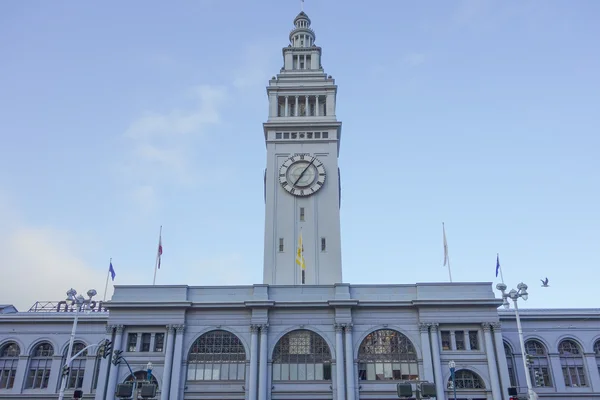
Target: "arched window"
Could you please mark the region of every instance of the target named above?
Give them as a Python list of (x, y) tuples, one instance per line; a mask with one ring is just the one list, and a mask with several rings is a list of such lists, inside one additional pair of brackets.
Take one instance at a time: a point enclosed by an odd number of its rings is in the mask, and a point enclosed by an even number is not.
[[(552, 384), (550, 370), (550, 364), (545, 346), (537, 340), (528, 340), (525, 344), (525, 349), (526, 353), (529, 357), (529, 371), (532, 384), (537, 387), (542, 386), (550, 387)], [(535, 379), (537, 375), (538, 379)]]
[(600, 340), (599, 340), (595, 342), (594, 347), (594, 351), (596, 359), (596, 361), (599, 373), (600, 375)]
[(413, 380), (418, 379), (418, 368), (417, 355), (414, 346), (406, 336), (396, 331), (387, 329), (381, 329), (373, 332), (366, 336), (360, 346), (358, 356), (358, 372), (360, 380)]
[(308, 330), (295, 330), (284, 335), (278, 342), (275, 347), (273, 354), (273, 381), (302, 381), (331, 380), (331, 353), (329, 347), (323, 338), (316, 333)]
[(587, 381), (584, 366), (584, 360), (579, 345), (574, 341), (570, 339), (567, 339), (560, 342), (558, 348), (563, 375), (566, 387), (582, 387), (587, 386)]
[[(460, 390), (465, 389), (485, 389), (485, 385), (482, 379), (472, 371), (465, 369), (455, 371), (455, 383), (456, 389)], [(452, 377), (450, 377), (448, 381), (448, 389), (453, 389), (452, 382)]]
[(9, 342), (0, 347), (0, 389), (10, 389), (13, 387), (14, 383), (20, 350), (19, 346), (14, 342)]
[(31, 354), (25, 388), (30, 389), (47, 388), (51, 370), (52, 359), (54, 354), (53, 346), (47, 342), (43, 342), (35, 346)]
[(188, 369), (187, 380), (192, 381), (215, 380), (219, 381), (236, 380), (245, 380), (245, 375), (246, 353), (243, 345), (237, 336), (229, 332), (222, 330), (213, 330), (199, 337), (192, 345), (188, 357)]
[[(67, 384), (66, 389), (78, 389), (82, 388), (85, 371), (85, 366), (87, 359), (87, 350), (86, 350), (71, 362), (69, 373), (67, 377)], [(74, 355), (78, 353), (86, 347), (85, 343), (78, 342), (74, 343), (71, 355)], [(61, 371), (66, 363), (67, 359), (68, 346), (64, 352), (61, 364)], [(59, 388), (62, 381), (62, 376), (59, 380)]]
[(507, 362), (509, 378), (510, 380), (510, 385), (514, 387), (518, 386), (517, 383), (515, 367), (515, 361), (513, 353), (509, 345), (505, 342), (504, 343), (504, 349)]

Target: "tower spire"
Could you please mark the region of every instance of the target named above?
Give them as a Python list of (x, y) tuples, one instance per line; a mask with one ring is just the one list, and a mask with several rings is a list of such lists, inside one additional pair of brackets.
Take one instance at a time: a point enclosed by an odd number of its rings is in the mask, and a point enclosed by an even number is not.
[(305, 11), (304, 10), (304, 0), (300, 0), (301, 4), (301, 12)]

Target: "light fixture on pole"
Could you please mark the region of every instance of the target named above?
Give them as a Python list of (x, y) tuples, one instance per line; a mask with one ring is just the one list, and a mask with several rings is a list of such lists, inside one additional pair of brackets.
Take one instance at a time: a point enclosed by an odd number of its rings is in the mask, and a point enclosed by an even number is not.
[(147, 381), (150, 382), (151, 382), (153, 366), (152, 362), (149, 361), (147, 364)]
[(451, 377), (453, 392), (453, 396), (454, 400), (456, 400), (456, 384), (455, 377), (456, 365), (454, 361), (453, 360), (449, 362), (449, 368), (451, 373)]
[(525, 302), (528, 298), (527, 285), (522, 282), (517, 285), (517, 290), (513, 289), (507, 293), (507, 287), (503, 282), (496, 285), (497, 290), (501, 291), (503, 300), (503, 305), (506, 309), (510, 308), (509, 298), (513, 301), (520, 345), (521, 348), (523, 364), (528, 392), (528, 396), (530, 400), (537, 400), (538, 397), (532, 386), (527, 360), (522, 329), (517, 301), (521, 297)]
[(74, 343), (78, 320), (79, 312), (84, 311), (86, 306), (92, 301), (92, 297), (98, 293), (93, 289), (88, 290), (87, 294), (89, 298), (85, 299), (81, 294), (77, 295), (77, 291), (72, 288), (67, 291), (67, 301), (70, 301), (72, 306), (75, 308), (75, 312), (71, 334), (65, 364), (63, 368), (63, 374), (61, 380), (61, 384), (58, 399), (63, 400), (65, 391), (68, 381), (68, 376), (70, 372), (70, 365), (74, 358), (72, 354)]

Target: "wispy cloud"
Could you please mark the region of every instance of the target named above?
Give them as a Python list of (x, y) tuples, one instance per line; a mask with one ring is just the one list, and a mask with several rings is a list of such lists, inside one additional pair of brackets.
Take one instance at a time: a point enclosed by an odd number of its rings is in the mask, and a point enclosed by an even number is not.
[(58, 301), (66, 298), (66, 291), (71, 287), (84, 292), (94, 287), (102, 297), (104, 288), (97, 287), (99, 282), (104, 282), (105, 274), (87, 263), (81, 249), (85, 247), (80, 235), (75, 235), (56, 228), (35, 225), (24, 222), (19, 215), (19, 210), (0, 198), (0, 218), (3, 222), (3, 228), (0, 234), (0, 252), (2, 256), (3, 278), (0, 282), (0, 303), (14, 304), (21, 311), (26, 311), (37, 301)]
[(152, 209), (157, 203), (156, 192), (156, 186), (166, 182), (173, 183), (185, 183), (193, 179), (193, 169), (190, 165), (191, 157), (188, 151), (189, 144), (202, 135), (207, 128), (221, 123), (221, 110), (227, 98), (227, 88), (220, 86), (201, 85), (190, 89), (188, 95), (192, 98), (193, 106), (186, 108), (178, 108), (164, 112), (148, 111), (131, 123), (124, 135), (130, 141), (130, 149), (124, 169), (124, 173), (133, 185), (130, 197), (140, 202), (139, 205), (146, 210)]

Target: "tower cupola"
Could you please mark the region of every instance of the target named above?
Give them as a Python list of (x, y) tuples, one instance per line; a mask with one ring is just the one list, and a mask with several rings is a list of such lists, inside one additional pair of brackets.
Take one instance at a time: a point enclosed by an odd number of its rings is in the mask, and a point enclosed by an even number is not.
[(306, 48), (314, 46), (315, 39), (315, 35), (314, 31), (310, 27), (311, 23), (310, 19), (304, 11), (302, 11), (294, 18), (294, 24), (295, 28), (290, 32), (289, 38), (291, 47), (300, 48)]

